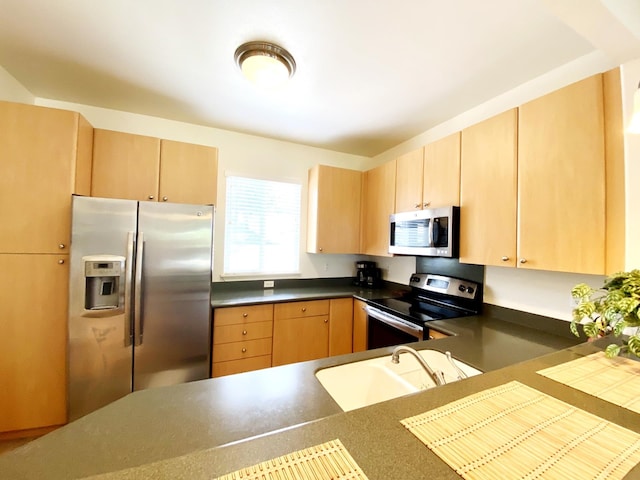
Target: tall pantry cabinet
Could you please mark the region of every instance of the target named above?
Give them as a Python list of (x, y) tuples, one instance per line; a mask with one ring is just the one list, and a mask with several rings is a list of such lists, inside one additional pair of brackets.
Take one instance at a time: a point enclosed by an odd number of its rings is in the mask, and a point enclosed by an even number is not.
[(0, 394), (0, 432), (35, 429), (66, 423), (66, 366), (68, 275), (68, 250), (70, 238), (71, 193), (90, 195), (93, 128), (81, 115), (75, 112), (0, 101), (0, 233), (0, 376), (2, 383)]

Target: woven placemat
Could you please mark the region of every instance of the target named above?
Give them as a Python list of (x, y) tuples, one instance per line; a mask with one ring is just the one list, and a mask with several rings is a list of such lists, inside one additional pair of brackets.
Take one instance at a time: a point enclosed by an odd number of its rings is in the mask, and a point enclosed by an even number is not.
[(603, 352), (598, 352), (593, 354), (552, 367), (541, 370), (537, 373), (561, 383), (637, 413), (640, 413), (640, 362), (622, 357), (607, 358)]
[(640, 461), (640, 435), (574, 407), (518, 382), (513, 381), (501, 386), (486, 390), (416, 416), (402, 420), (402, 424), (465, 479), (581, 479), (585, 478), (620, 479)]
[(291, 453), (217, 478), (216, 480), (262, 480), (266, 479), (299, 480), (349, 480), (353, 479), (368, 480), (365, 475), (342, 444), (338, 438), (329, 442)]

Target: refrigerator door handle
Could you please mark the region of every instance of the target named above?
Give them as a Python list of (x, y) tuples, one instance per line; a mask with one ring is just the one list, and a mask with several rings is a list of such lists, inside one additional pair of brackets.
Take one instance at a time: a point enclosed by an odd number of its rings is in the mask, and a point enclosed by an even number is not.
[(124, 298), (124, 346), (127, 347), (131, 346), (132, 342), (133, 333), (132, 329), (133, 325), (131, 302), (133, 279), (134, 239), (134, 232), (128, 232), (127, 237), (127, 242), (125, 264), (125, 274), (124, 281), (125, 285)]
[(143, 232), (139, 232), (137, 238), (136, 252), (135, 283), (134, 289), (135, 294), (134, 305), (134, 345), (137, 346), (141, 345), (143, 340), (142, 323), (142, 276), (143, 262), (144, 240), (144, 236)]

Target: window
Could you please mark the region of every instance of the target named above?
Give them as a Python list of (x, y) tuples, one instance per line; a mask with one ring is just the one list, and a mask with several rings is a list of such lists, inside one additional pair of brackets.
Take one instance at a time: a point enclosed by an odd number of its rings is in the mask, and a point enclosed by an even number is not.
[(224, 275), (261, 275), (298, 273), (299, 269), (301, 184), (288, 183), (232, 176), (226, 178), (226, 215), (224, 255)]

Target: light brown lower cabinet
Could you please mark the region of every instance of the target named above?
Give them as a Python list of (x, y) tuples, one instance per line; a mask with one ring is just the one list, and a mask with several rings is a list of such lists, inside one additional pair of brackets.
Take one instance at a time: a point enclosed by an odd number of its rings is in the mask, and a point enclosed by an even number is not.
[(273, 355), (272, 360), (273, 366), (275, 366), (327, 357), (329, 352), (329, 300), (315, 300), (275, 304), (274, 310)]
[(368, 323), (367, 314), (365, 309), (366, 303), (360, 300), (354, 300), (353, 315), (353, 352), (367, 351), (368, 342), (367, 338), (368, 332)]
[(303, 361), (350, 353), (353, 351), (353, 332), (354, 300), (350, 297), (345, 298), (265, 304), (242, 307), (215, 308), (214, 313), (212, 367), (212, 377), (220, 376)]
[(271, 367), (273, 319), (273, 304), (263, 304), (261, 305), (224, 308), (214, 309), (213, 347), (212, 358), (212, 377), (215, 377)]
[(66, 383), (67, 310), (68, 298), (68, 255), (32, 254), (0, 254), (0, 356), (0, 432), (6, 432), (33, 429), (63, 424), (67, 422)]

